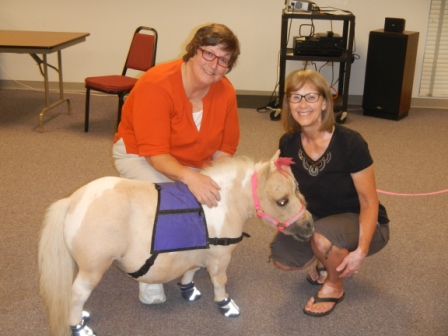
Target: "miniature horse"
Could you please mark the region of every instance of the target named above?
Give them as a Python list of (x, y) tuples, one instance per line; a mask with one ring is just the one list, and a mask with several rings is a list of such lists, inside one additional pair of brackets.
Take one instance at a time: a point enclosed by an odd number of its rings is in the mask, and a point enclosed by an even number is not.
[[(174, 226), (174, 236), (178, 230), (194, 231), (193, 227), (205, 228), (201, 239), (192, 238), (189, 246), (176, 248), (170, 245), (172, 239), (168, 239), (168, 243), (155, 243), (152, 237), (163, 231), (161, 224), (154, 225), (163, 216), (157, 212), (163, 206), (178, 202), (183, 196), (173, 201), (162, 201), (159, 190), (165, 188), (163, 183), (159, 185), (116, 177), (104, 177), (89, 183), (76, 191), (70, 196), (54, 203), (48, 208), (39, 241), (38, 259), (40, 275), (40, 291), (48, 312), (51, 333), (58, 336), (67, 335), (95, 335), (85, 323), (89, 314), (82, 309), (84, 304), (107, 270), (113, 264), (140, 282), (151, 283), (164, 283), (180, 277), (181, 295), (192, 302), (200, 297), (200, 292), (194, 287), (193, 278), (196, 271), (202, 267), (207, 268), (214, 290), (214, 299), (223, 315), (232, 317), (239, 315), (239, 309), (226, 292), (225, 285), (227, 281), (226, 270), (237, 243), (242, 240), (244, 223), (255, 215), (285, 234), (294, 236), (297, 240), (308, 240), (313, 232), (312, 216), (305, 208), (305, 201), (290, 170), (291, 159), (279, 158), (278, 150), (271, 161), (255, 163), (246, 157), (238, 157), (219, 161), (200, 172), (213, 178), (220, 187), (221, 200), (216, 208), (202, 207), (196, 200), (195, 219), (200, 216), (205, 224), (185, 222), (185, 217), (180, 218), (181, 225)], [(168, 218), (168, 224), (180, 221)], [(166, 212), (176, 213), (180, 211), (174, 210)]]

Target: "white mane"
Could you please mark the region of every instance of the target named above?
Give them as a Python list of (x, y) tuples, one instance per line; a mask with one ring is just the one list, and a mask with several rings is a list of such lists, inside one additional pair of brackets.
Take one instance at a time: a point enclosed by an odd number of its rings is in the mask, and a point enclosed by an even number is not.
[(236, 156), (231, 158), (214, 161), (211, 166), (209, 166), (201, 170), (201, 174), (202, 173), (209, 176), (214, 176), (218, 175), (227, 174), (231, 171), (239, 170), (248, 171), (253, 171), (254, 167), (254, 161), (246, 156)]

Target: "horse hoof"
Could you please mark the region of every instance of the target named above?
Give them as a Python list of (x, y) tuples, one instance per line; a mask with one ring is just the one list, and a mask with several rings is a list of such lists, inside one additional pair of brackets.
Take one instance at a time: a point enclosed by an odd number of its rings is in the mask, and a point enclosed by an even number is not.
[[(72, 334), (72, 336), (96, 336), (96, 335), (85, 323), (85, 322), (84, 318), (83, 318), (80, 324), (73, 326), (71, 326)], [(84, 312), (83, 311), (83, 316), (84, 316)]]
[(199, 290), (194, 286), (194, 282), (191, 282), (191, 283), (184, 285), (180, 283), (177, 284), (180, 286), (181, 292), (182, 297), (188, 301), (191, 302), (199, 300), (201, 298), (201, 294)]
[(217, 302), (221, 314), (227, 317), (236, 317), (240, 315), (240, 311), (239, 307), (235, 304), (233, 300), (228, 297), (226, 299), (219, 302)]

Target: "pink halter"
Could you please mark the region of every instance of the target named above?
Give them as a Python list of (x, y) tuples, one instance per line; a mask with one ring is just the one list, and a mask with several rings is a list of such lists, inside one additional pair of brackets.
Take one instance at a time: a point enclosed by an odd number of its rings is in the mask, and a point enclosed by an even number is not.
[(279, 221), (263, 211), (260, 205), (257, 194), (257, 185), (258, 181), (256, 172), (254, 172), (252, 176), (252, 192), (257, 216), (261, 219), (265, 218), (275, 226), (277, 227), (279, 232), (283, 232), (285, 228), (286, 228), (303, 216), (305, 211), (303, 203), (301, 208), (298, 213), (289, 219), (285, 222), (279, 222)]

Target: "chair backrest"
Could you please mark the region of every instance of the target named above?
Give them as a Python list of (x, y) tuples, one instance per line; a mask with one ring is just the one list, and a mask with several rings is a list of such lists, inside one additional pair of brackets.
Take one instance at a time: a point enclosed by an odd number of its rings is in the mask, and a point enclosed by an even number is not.
[[(141, 26), (137, 28), (134, 34), (129, 51), (122, 74), (123, 76), (126, 75), (127, 69), (131, 69), (141, 71), (146, 71), (155, 65), (157, 48), (157, 44), (158, 36), (157, 32), (154, 28), (146, 27)], [(144, 30), (147, 33), (143, 33)]]

